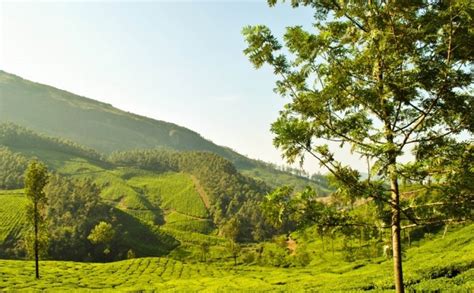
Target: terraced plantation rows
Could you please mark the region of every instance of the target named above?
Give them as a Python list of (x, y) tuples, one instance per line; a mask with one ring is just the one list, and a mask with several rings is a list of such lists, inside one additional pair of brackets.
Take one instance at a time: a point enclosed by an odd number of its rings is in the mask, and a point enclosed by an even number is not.
[(139, 176), (133, 177), (127, 181), (131, 186), (140, 187), (151, 197), (157, 197), (161, 198), (163, 208), (177, 211), (177, 212), (191, 216), (201, 218), (207, 218), (209, 215), (206, 207), (195, 187), (190, 175), (179, 173), (167, 173), (157, 176), (151, 174), (147, 176)]
[(0, 190), (0, 245), (10, 237), (18, 237), (21, 232), (21, 228), (25, 220), (25, 209), (27, 200), (21, 190), (3, 191)]
[(192, 231), (200, 233), (206, 234), (210, 233), (213, 229), (213, 224), (211, 220), (207, 219), (202, 219), (193, 217), (173, 211), (165, 215), (165, 219), (166, 223), (163, 227), (169, 228), (186, 231)]
[[(278, 291), (299, 292), (307, 290), (329, 292), (337, 291), (392, 290), (392, 262), (381, 257), (370, 260), (361, 260), (353, 262), (347, 262), (322, 256), (314, 260), (308, 267), (302, 268), (291, 267), (287, 268), (264, 267), (254, 264), (233, 266), (232, 262), (210, 263), (186, 263), (170, 258), (144, 258), (108, 263), (84, 263), (49, 261), (41, 262), (42, 279), (34, 281), (34, 265), (33, 261), (0, 260), (0, 290), (35, 289), (49, 289), (57, 291), (68, 290), (85, 290), (98, 289), (102, 291), (124, 290), (145, 291), (149, 290), (194, 291), (200, 290), (209, 291)], [(405, 254), (406, 283), (408, 290), (426, 291), (437, 290), (459, 292), (471, 292), (474, 288), (474, 243), (473, 238), (474, 224), (450, 232), (443, 238), (441, 233), (437, 234), (433, 240), (423, 240), (407, 250)]]

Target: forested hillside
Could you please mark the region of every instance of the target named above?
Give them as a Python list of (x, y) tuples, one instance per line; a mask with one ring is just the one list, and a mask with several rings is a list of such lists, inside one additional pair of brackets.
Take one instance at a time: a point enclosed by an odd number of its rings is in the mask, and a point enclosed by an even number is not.
[[(224, 236), (243, 242), (266, 239), (276, 232), (264, 219), (259, 204), (270, 190), (266, 184), (240, 174), (228, 160), (208, 152), (180, 152), (163, 149), (123, 152), (116, 152), (106, 157), (95, 151), (67, 140), (48, 137), (13, 124), (0, 124), (0, 177), (1, 189), (23, 188), (23, 176), (28, 161), (35, 158), (45, 162), (52, 174), (46, 189), (49, 200), (48, 218), (51, 224), (49, 242), (50, 255), (56, 258), (79, 260), (110, 260), (123, 258), (128, 249), (141, 256), (155, 256), (167, 253), (177, 245), (173, 237), (184, 238), (180, 232), (199, 233), (201, 238), (210, 234)], [(114, 253), (104, 256), (87, 240), (87, 236), (98, 223), (103, 221), (112, 224), (115, 233), (128, 235), (114, 242), (114, 246), (106, 246)], [(10, 257), (25, 255), (25, 251), (12, 244), (21, 239), (20, 234), (7, 234), (3, 244)], [(23, 200), (19, 197), (2, 196), (1, 201)], [(9, 231), (21, 229), (14, 223), (3, 228)], [(136, 239), (147, 239), (148, 247)], [(61, 242), (66, 237), (68, 242)]]
[(264, 180), (273, 186), (285, 184), (291, 184), (300, 189), (309, 184), (320, 189), (322, 193), (326, 193), (328, 187), (324, 182), (324, 177), (318, 178), (323, 181), (323, 185), (318, 187), (318, 183), (305, 177), (277, 170), (272, 166), (263, 162), (250, 159), (228, 148), (217, 145), (193, 131), (175, 124), (152, 119), (116, 109), (111, 105), (83, 97), (48, 86), (32, 82), (0, 70), (0, 122), (12, 122), (44, 134), (69, 139), (103, 153), (109, 153), (116, 151), (139, 149), (153, 149), (159, 147), (182, 151), (201, 151), (212, 152), (229, 160), (241, 171), (250, 176)]

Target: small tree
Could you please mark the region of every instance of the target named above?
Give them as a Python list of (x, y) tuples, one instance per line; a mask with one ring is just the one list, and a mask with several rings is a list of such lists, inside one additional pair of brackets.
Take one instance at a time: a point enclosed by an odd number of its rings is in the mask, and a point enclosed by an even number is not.
[(222, 228), (222, 233), (225, 237), (230, 239), (233, 241), (237, 241), (240, 231), (240, 221), (237, 216), (234, 216), (228, 220)]
[(135, 252), (131, 249), (130, 248), (127, 252), (127, 259), (131, 259), (136, 258), (136, 256)]
[(227, 246), (228, 250), (229, 251), (231, 255), (234, 260), (234, 265), (237, 265), (237, 259), (241, 252), (241, 247), (238, 243), (233, 240), (230, 240)]
[(88, 237), (87, 237), (89, 241), (93, 244), (101, 244), (105, 245), (105, 249), (103, 251), (104, 254), (107, 255), (110, 253), (110, 244), (112, 241), (115, 235), (115, 231), (112, 226), (112, 225), (106, 222), (102, 221), (101, 221), (94, 227)]
[(210, 245), (209, 242), (202, 242), (200, 245), (201, 255), (201, 259), (204, 263), (205, 262), (207, 261), (207, 257), (209, 253), (210, 249)]
[(40, 229), (44, 226), (46, 217), (45, 214), (45, 208), (47, 201), (46, 195), (43, 190), (48, 181), (48, 171), (46, 167), (43, 163), (36, 161), (29, 162), (29, 164), (25, 174), (25, 192), (29, 201), (28, 208), (28, 219), (32, 222), (34, 230), (33, 245), (35, 260), (35, 275), (38, 280), (40, 276), (39, 271), (40, 237), (43, 229)]

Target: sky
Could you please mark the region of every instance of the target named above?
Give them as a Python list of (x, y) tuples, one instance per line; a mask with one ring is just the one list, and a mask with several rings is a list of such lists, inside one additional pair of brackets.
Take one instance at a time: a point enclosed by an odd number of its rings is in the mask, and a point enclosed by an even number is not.
[[(283, 165), (280, 151), (273, 146), (270, 125), (278, 117), (278, 113), (289, 100), (279, 96), (273, 92), (275, 79), (270, 68), (255, 70), (243, 53), (245, 46), (241, 31), (245, 25), (266, 24), (277, 36), (282, 36), (286, 27), (300, 24), (310, 29), (314, 12), (307, 8), (292, 9), (287, 3), (271, 8), (267, 6), (266, 1), (120, 1), (58, 1), (54, 2), (38, 1), (33, 2), (0, 0), (0, 69), (27, 79), (46, 84), (110, 104), (120, 109), (156, 119), (175, 123), (193, 130), (217, 144), (227, 146), (247, 156)], [(363, 171), (365, 161), (347, 155), (347, 151), (335, 150), (340, 159)], [(304, 166), (308, 172), (326, 172), (310, 159)]]

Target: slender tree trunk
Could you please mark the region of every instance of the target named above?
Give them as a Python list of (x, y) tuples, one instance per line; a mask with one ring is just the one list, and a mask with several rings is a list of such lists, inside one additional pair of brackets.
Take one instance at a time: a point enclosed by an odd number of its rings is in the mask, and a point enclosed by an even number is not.
[(35, 263), (35, 273), (36, 279), (39, 279), (40, 278), (39, 271), (39, 254), (38, 235), (38, 209), (36, 201), (34, 204), (34, 243)]
[(449, 223), (446, 223), (445, 226), (444, 232), (442, 238), (443, 239), (444, 239), (448, 230)]
[(392, 206), (392, 217), (391, 221), (392, 239), (393, 264), (394, 266), (394, 276), (395, 286), (396, 292), (400, 293), (404, 293), (403, 274), (402, 265), (401, 244), (401, 240), (400, 213), (399, 204), (400, 196), (398, 184), (398, 180), (395, 168), (396, 168), (394, 161), (390, 168), (391, 195), (391, 199), (394, 206)]
[(410, 232), (409, 228), (407, 228), (408, 242), (408, 246), (411, 247), (411, 239)]

